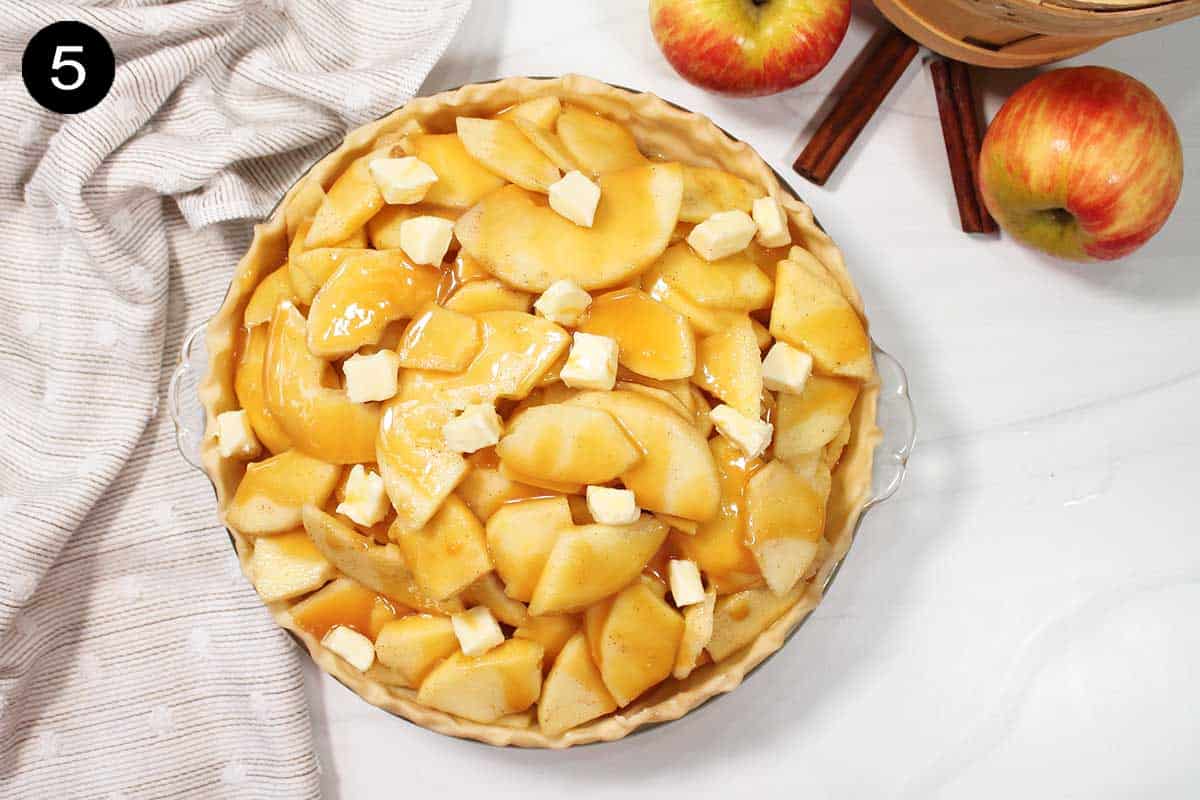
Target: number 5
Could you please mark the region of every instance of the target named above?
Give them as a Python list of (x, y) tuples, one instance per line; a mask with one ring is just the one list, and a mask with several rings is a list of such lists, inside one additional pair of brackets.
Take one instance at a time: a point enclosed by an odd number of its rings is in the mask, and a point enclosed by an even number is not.
[(67, 53), (82, 53), (84, 48), (78, 45), (60, 45), (56, 47), (51, 67), (52, 71), (68, 68), (75, 70), (75, 79), (69, 83), (65, 83), (56, 75), (52, 75), (50, 79), (53, 86), (62, 91), (71, 91), (80, 87), (86, 81), (86, 72), (84, 66), (79, 61), (72, 59), (66, 59), (61, 56)]

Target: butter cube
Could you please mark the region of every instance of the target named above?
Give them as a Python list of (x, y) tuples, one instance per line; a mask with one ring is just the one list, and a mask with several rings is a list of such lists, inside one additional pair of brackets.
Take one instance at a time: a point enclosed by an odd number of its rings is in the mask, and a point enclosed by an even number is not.
[(752, 418), (723, 403), (710, 411), (710, 418), (719, 432), (748, 456), (756, 457), (762, 454), (771, 443), (774, 428), (771, 424), (756, 418)]
[(763, 385), (768, 390), (792, 394), (801, 394), (811, 374), (813, 360), (809, 354), (784, 342), (780, 341), (774, 344), (762, 362)]
[(453, 223), (449, 220), (439, 217), (425, 215), (406, 220), (400, 224), (400, 247), (415, 264), (439, 266), (449, 248), (452, 237)]
[(332, 628), (326, 633), (321, 642), (323, 646), (346, 661), (360, 671), (365, 672), (371, 667), (375, 659), (375, 652), (373, 643), (368, 637), (346, 626), (338, 625)]
[(416, 157), (407, 156), (398, 158), (374, 158), (368, 163), (369, 170), (386, 203), (391, 204), (415, 204), (423, 199), (431, 186), (438, 181), (438, 176), (430, 166)]
[(359, 403), (387, 400), (396, 394), (398, 387), (399, 357), (394, 351), (382, 350), (370, 355), (357, 354), (343, 361), (343, 371), (345, 378), (347, 395), (352, 402)]
[(708, 219), (694, 227), (687, 237), (688, 244), (705, 260), (712, 261), (727, 257), (745, 249), (753, 238), (757, 229), (754, 220), (744, 212), (737, 210), (714, 213)]
[(586, 489), (586, 503), (589, 513), (597, 523), (609, 525), (628, 525), (638, 521), (641, 512), (637, 504), (634, 492), (629, 490), (589, 485)]
[(534, 304), (534, 309), (537, 314), (550, 321), (563, 326), (576, 326), (592, 302), (591, 295), (570, 279), (561, 279), (550, 285)]
[(582, 227), (592, 227), (601, 192), (600, 187), (577, 170), (572, 170), (549, 187), (549, 204), (552, 209), (563, 217)]
[(688, 560), (673, 559), (669, 562), (668, 571), (670, 589), (675, 605), (680, 608), (703, 602), (705, 598), (705, 593), (699, 569), (695, 562)]
[(618, 344), (613, 338), (575, 331), (573, 335), (573, 343), (567, 360), (560, 372), (561, 379), (565, 385), (571, 388), (611, 390), (615, 384), (618, 359)]
[(778, 202), (773, 197), (767, 196), (754, 200), (752, 206), (752, 217), (758, 228), (757, 240), (764, 247), (773, 248), (785, 246), (791, 244), (791, 236), (786, 215)]
[(217, 431), (218, 451), (222, 457), (246, 460), (254, 458), (261, 453), (261, 446), (255, 434), (246, 410), (226, 411), (217, 416)]
[(485, 606), (476, 606), (466, 611), (451, 616), (451, 622), (462, 653), (467, 656), (474, 656), (482, 654), (504, 642), (504, 634), (489, 608)]
[(370, 527), (383, 519), (391, 508), (381, 475), (366, 469), (360, 464), (356, 464), (352, 469), (345, 485), (345, 498), (336, 508), (336, 512), (349, 518), (357, 524), (364, 527)]
[(460, 415), (449, 421), (443, 426), (443, 435), (447, 448), (455, 452), (470, 453), (494, 445), (499, 441), (503, 428), (503, 424), (493, 405), (485, 404), (473, 404), (467, 405)]

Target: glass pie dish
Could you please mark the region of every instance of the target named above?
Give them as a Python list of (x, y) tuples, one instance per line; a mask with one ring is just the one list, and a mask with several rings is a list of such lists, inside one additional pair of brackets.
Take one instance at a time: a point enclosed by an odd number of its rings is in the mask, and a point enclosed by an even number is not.
[[(329, 555), (329, 530), (340, 536), (349, 549), (387, 548), (396, 570), (416, 576), (420, 591), (403, 595), (404, 603), (392, 603), (397, 594), (375, 595), (385, 609), (383, 625), (391, 625), (396, 619), (433, 619), (453, 652), (439, 661), (433, 671), (413, 680), (403, 668), (406, 659), (383, 659), (382, 630), (373, 621), (344, 626), (355, 630), (349, 636), (364, 639), (362, 632), (370, 625), (380, 660), (370, 658), (357, 664), (330, 636), (341, 624), (319, 630), (303, 623), (298, 609), (329, 586), (318, 584), (299, 596), (264, 597), (277, 622), (291, 632), (319, 666), (366, 700), (434, 731), (504, 746), (563, 747), (597, 741), (615, 740), (645, 725), (669, 722), (717, 695), (732, 691), (749, 672), (786, 642), (787, 638), (807, 615), (816, 606), (850, 546), (864, 512), (896, 493), (902, 480), (916, 429), (902, 367), (866, 337), (860, 302), (838, 250), (818, 226), (807, 208), (777, 175), (747, 146), (730, 137), (707, 120), (653, 96), (629, 91), (572, 75), (556, 79), (518, 78), (468, 86), (428, 98), (417, 98), (397, 111), (346, 136), (345, 143), (323, 159), (297, 183), (267, 220), (257, 230), (248, 255), (242, 260), (221, 312), (202, 328), (192, 332), (182, 345), (180, 364), (171, 379), (168, 406), (176, 427), (181, 454), (210, 477), (218, 497), (218, 505), (247, 575), (255, 580), (254, 552), (260, 541), (280, 541), (276, 534), (297, 527), (303, 515), (303, 527), (288, 533), (304, 542), (306, 529), (319, 550)], [(408, 494), (398, 499), (389, 484), (391, 526), (372, 534), (370, 520), (355, 529), (350, 520), (338, 517), (347, 503), (343, 498), (335, 515), (330, 497), (335, 482), (346, 495), (351, 465), (359, 472), (358, 478), (377, 468), (389, 482), (387, 463), (391, 456), (384, 449), (384, 435), (380, 433), (377, 458), (374, 449), (351, 449), (352, 432), (336, 427), (315, 444), (316, 439), (303, 439), (304, 446), (289, 441), (286, 453), (303, 450), (305, 459), (323, 457), (330, 463), (316, 463), (329, 473), (328, 490), (318, 499), (298, 508), (280, 508), (260, 501), (254, 509), (256, 516), (247, 514), (236, 496), (248, 473), (245, 460), (257, 458), (258, 451), (254, 455), (234, 455), (224, 447), (223, 430), (218, 417), (239, 412), (238, 393), (234, 389), (236, 366), (243, 360), (250, 327), (247, 308), (259, 288), (288, 267), (289, 251), (294, 262), (297, 242), (306, 234), (298, 233), (296, 210), (306, 202), (300, 199), (306, 193), (314, 195), (307, 223), (315, 228), (322, 214), (311, 210), (348, 194), (335, 186), (344, 176), (352, 174), (356, 163), (365, 165), (367, 155), (380, 153), (381, 143), (400, 141), (409, 153), (424, 154), (420, 147), (454, 138), (452, 131), (458, 126), (458, 136), (467, 140), (462, 120), (501, 120), (504, 124), (489, 122), (490, 129), (508, 135), (518, 129), (507, 122), (512, 109), (535, 100), (554, 98), (553, 105), (579, 117), (573, 124), (587, 129), (568, 142), (579, 149), (562, 157), (574, 156), (599, 184), (611, 205), (592, 210), (596, 213), (596, 231), (581, 233), (556, 219), (524, 184), (497, 189), (495, 186), (463, 202), (454, 214), (456, 243), (461, 239), (461, 253), (486, 264), (476, 288), (484, 282), (496, 286), (487, 292), (493, 297), (522, 295), (526, 311), (466, 311), (462, 302), (455, 305), (456, 312), (474, 315), (484, 331), (500, 323), (524, 329), (534, 323), (553, 329), (548, 335), (560, 344), (522, 389), (496, 389), (501, 383), (494, 370), (482, 381), (468, 381), (465, 395), (463, 374), (469, 375), (473, 367), (454, 366), (460, 377), (447, 378), (444, 372), (431, 379), (427, 368), (401, 371), (403, 381), (395, 400), (383, 399), (383, 428), (413, 404), (441, 404), (444, 401), (450, 409), (435, 408), (438, 429), (482, 399), (500, 409), (509, 432), (497, 446), (494, 438), (484, 450), (498, 449), (501, 474), (539, 488), (539, 492), (508, 495), (507, 512), (513, 505), (528, 508), (531, 501), (561, 500), (564, 513), (571, 506), (566, 522), (553, 546), (557, 548), (567, 537), (624, 535), (622, 525), (631, 525), (628, 521), (610, 523), (591, 504), (592, 489), (633, 494), (644, 513), (632, 525), (659, 532), (652, 548), (658, 548), (651, 558), (641, 557), (638, 569), (599, 596), (576, 602), (563, 598), (564, 588), (546, 588), (554, 560), (539, 562), (541, 577), (534, 576), (537, 591), (516, 589), (517, 580), (505, 570), (501, 554), (492, 546), (492, 518), (500, 512), (492, 506), (484, 513), (463, 486), (456, 490), (455, 483), (469, 470), (496, 471), (496, 455), (489, 461), (446, 454), (430, 455), (430, 464), (451, 463), (459, 471), (441, 496), (426, 504), (428, 513), (423, 516), (417, 506), (405, 504)], [(717, 420), (719, 409), (731, 409), (724, 416), (735, 416), (731, 404), (737, 405), (743, 398), (735, 398), (727, 383), (721, 383), (722, 356), (696, 367), (693, 375), (693, 354), (688, 350), (686, 374), (703, 392), (688, 385), (688, 379), (672, 372), (672, 382), (644, 376), (661, 367), (663, 362), (641, 367), (631, 355), (628, 363), (624, 354), (633, 350), (648, 329), (619, 324), (603, 330), (621, 342), (622, 382), (613, 393), (613, 375), (609, 375), (608, 396), (590, 384), (572, 384), (572, 376), (566, 374), (579, 346), (578, 331), (567, 358), (567, 335), (542, 318), (544, 315), (538, 305), (538, 317), (531, 313), (532, 298), (540, 292), (549, 296), (555, 278), (571, 277), (596, 296), (588, 301), (594, 305), (581, 322), (563, 322), (564, 328), (579, 327), (597, 331), (600, 306), (620, 302), (649, 304), (670, 304), (641, 278), (653, 261), (657, 266), (673, 252), (706, 268), (689, 247), (699, 252), (705, 245), (691, 233), (721, 213), (720, 207), (696, 213), (694, 207), (705, 203), (709, 195), (695, 190), (697, 175), (728, 174), (737, 186), (751, 187), (743, 192), (747, 198), (763, 193), (785, 213), (790, 230), (789, 244), (796, 242), (796, 248), (778, 253), (791, 271), (796, 261), (810, 260), (821, 279), (812, 291), (834, 296), (841, 313), (861, 329), (862, 350), (851, 378), (849, 368), (836, 360), (822, 359), (822, 341), (808, 341), (820, 376), (809, 381), (854, 381), (850, 404), (842, 413), (850, 416), (836, 421), (825, 438), (820, 440), (822, 455), (834, 448), (835, 454), (817, 459), (824, 464), (824, 496), (819, 500), (820, 530), (810, 546), (806, 545), (807, 560), (785, 582), (776, 581), (776, 563), (766, 559), (756, 548), (753, 554), (759, 565), (751, 581), (741, 577), (731, 583), (726, 574), (707, 570), (703, 555), (693, 556), (686, 537), (703, 528), (714, 511), (698, 511), (687, 501), (699, 491), (693, 487), (704, 481), (687, 479), (669, 491), (663, 480), (671, 480), (678, 463), (656, 473), (658, 477), (648, 482), (634, 474), (634, 462), (624, 462), (609, 472), (571, 471), (572, 480), (564, 482), (562, 474), (540, 475), (516, 442), (522, 428), (526, 439), (535, 426), (530, 421), (548, 406), (557, 406), (541, 416), (562, 418), (585, 416), (578, 407), (589, 406), (589, 414), (601, 416), (598, 422), (625, 433), (609, 434), (624, 442), (627, 434), (642, 452), (631, 459), (670, 461), (681, 436), (698, 436), (707, 459), (707, 445), (715, 452), (735, 452), (740, 447), (744, 458), (758, 458), (741, 434)], [(563, 726), (542, 713), (549, 703), (548, 694), (541, 695), (536, 717), (531, 703), (540, 699), (536, 693), (519, 707), (511, 706), (506, 713), (486, 716), (469, 703), (452, 696), (448, 699), (428, 688), (439, 681), (452, 681), (451, 689), (467, 696), (479, 687), (461, 683), (461, 672), (477, 668), (489, 657), (469, 650), (470, 637), (459, 627), (468, 610), (480, 609), (506, 645), (531, 637), (521, 637), (527, 615), (573, 617), (568, 626), (568, 643), (558, 645), (558, 656), (548, 655), (539, 643), (537, 655), (547, 673), (533, 678), (540, 692), (555, 684), (561, 690), (565, 680), (555, 680), (555, 672), (569, 651), (573, 659), (582, 659), (606, 700), (605, 710), (590, 717), (576, 715), (580, 722)], [(529, 238), (541, 231), (566, 229), (562, 241), (575, 241), (617, 225), (612, 219), (629, 213), (641, 196), (636, 180), (658, 181), (670, 189), (674, 180), (674, 210), (658, 247), (643, 264), (633, 264), (632, 274), (596, 278), (597, 271), (609, 268), (629, 271), (632, 262), (623, 250), (619, 258), (589, 260), (593, 250), (584, 251), (577, 260), (542, 259), (536, 269), (527, 269), (528, 261), (506, 257), (513, 248), (518, 246), (503, 225), (462, 227), (461, 219), (499, 212), (494, 209), (507, 203), (501, 212), (513, 208), (518, 212), (506, 218), (506, 225), (520, 228), (523, 217), (541, 215)], [(683, 603), (680, 586), (673, 581), (676, 562), (699, 563), (704, 570), (705, 596), (713, 595), (708, 603), (708, 637), (694, 655), (693, 662), (680, 674), (660, 676), (652, 684), (636, 682), (632, 689), (624, 685), (631, 679), (618, 666), (617, 656), (605, 656), (597, 641), (609, 642), (620, 617), (615, 608), (654, 606), (646, 612), (647, 626), (651, 619), (668, 618), (668, 630), (675, 630), (677, 616), (690, 621), (693, 617)], [(487, 578), (506, 595), (503, 598), (494, 591), (489, 599), (480, 594), (476, 582), (466, 588), (458, 584), (439, 586), (431, 570), (423, 566), (424, 552), (410, 538), (420, 531), (427, 531), (449, 505), (470, 510), (454, 512), (478, 519), (470, 523), (481, 532), (487, 522), (488, 547), (500, 580), (495, 579), (486, 553), (480, 556), (484, 562), (470, 577)], [(325, 352), (326, 342), (314, 342), (313, 323), (320, 316), (317, 293), (335, 279), (323, 275), (311, 294), (300, 301), (291, 292), (295, 278), (282, 291), (292, 299), (278, 303), (270, 313), (255, 316), (255, 323), (263, 325), (259, 332), (276, 354), (285, 352), (289, 326), (297, 331), (292, 338), (303, 344), (306, 320), (297, 307), (308, 306), (308, 350), (296, 357), (306, 370), (315, 352), (327, 361), (318, 368), (328, 371), (334, 364), (339, 373), (320, 391), (353, 391), (349, 369), (342, 359), (374, 355), (382, 334), (370, 341), (356, 340), (341, 350)], [(720, 319), (741, 319), (746, 331), (761, 329), (761, 340), (757, 345), (754, 333), (747, 333), (756, 370), (760, 369), (758, 349), (781, 346), (789, 335), (782, 324), (776, 325), (782, 313), (777, 310), (782, 290), (772, 289), (777, 294), (770, 315), (762, 316), (757, 328), (748, 311), (755, 305), (733, 315), (722, 307)], [(609, 150), (623, 146), (601, 136), (599, 149), (588, 150), (597, 139), (590, 127), (599, 118), (603, 125), (624, 125), (637, 149), (625, 158), (635, 158), (635, 163), (607, 173), (587, 158), (609, 158)], [(753, 419), (754, 407), (781, 429), (788, 427), (775, 408), (786, 400), (781, 393), (762, 392), (760, 382), (747, 419)], [(713, 316), (705, 306), (682, 317), (689, 342), (695, 336), (705, 343), (718, 336), (702, 326)], [(377, 564), (368, 578), (343, 565), (355, 562), (329, 557), (341, 570), (323, 571), (323, 580), (354, 583), (350, 575), (377, 587)], [(656, 427), (680, 425), (673, 412), (664, 412), (663, 407), (680, 406), (683, 419), (691, 409), (698, 433), (688, 426), (676, 437), (657, 438)], [(685, 182), (683, 207), (694, 206), (686, 225), (680, 223), (679, 172), (692, 181), (691, 198)], [(370, 401), (346, 407), (354, 419), (377, 408)], [(794, 482), (793, 467), (774, 471), (789, 476), (780, 486), (807, 491), (802, 483)], [(549, 393), (554, 385), (560, 404), (540, 398), (536, 404), (529, 399), (538, 392)], [(453, 198), (452, 189), (462, 189), (443, 175), (444, 190), (438, 199)], [(788, 496), (769, 497), (774, 508), (785, 508), (794, 499)], [(396, 316), (423, 318), (421, 315), (443, 313), (437, 309), (419, 312), (415, 308)], [(396, 245), (381, 245), (375, 240), (384, 236), (378, 229), (371, 231), (370, 244), (382, 249)], [(464, 363), (474, 366), (487, 350), (474, 350)], [(581, 465), (558, 458), (556, 469), (573, 470)], [(449, 634), (450, 626), (438, 616), (444, 613), (453, 621), (458, 644)], [(501, 243), (491, 251), (479, 243), (481, 236)], [(612, 197), (627, 201), (625, 212), (614, 210)], [(778, 524), (788, 525), (787, 512), (773, 512)], [(572, 437), (564, 437), (556, 449), (571, 450)], [(266, 436), (259, 437), (279, 459), (280, 446), (271, 446)], [(644, 412), (653, 418), (653, 425), (632, 418)], [(529, 173), (514, 170), (514, 181), (529, 180)], [(672, 398), (664, 386), (681, 390), (683, 399)], [(470, 154), (492, 168), (486, 152)], [(549, 369), (549, 361), (561, 361), (559, 376)], [(330, 326), (331, 336), (342, 336), (346, 327)], [(748, 524), (736, 515), (736, 524), (755, 530), (752, 518)], [(764, 456), (767, 466), (784, 463), (773, 456)], [(772, 443), (770, 452), (783, 451), (782, 439)], [(444, 167), (437, 153), (429, 153), (434, 166)], [(631, 223), (627, 229), (639, 235), (644, 225)], [(412, 216), (402, 205), (395, 209), (406, 220)], [(276, 381), (287, 378), (284, 366), (277, 369)], [(598, 468), (595, 452), (584, 467)], [(832, 336), (840, 346), (846, 337), (839, 331)], [(508, 176), (509, 163), (493, 167)], [(756, 466), (747, 483), (766, 469)], [(513, 694), (511, 680), (499, 694)], [(452, 304), (439, 294), (439, 305), (450, 308)], [(267, 380), (275, 363), (268, 354)], [(450, 299), (469, 282), (450, 289)], [(401, 245), (408, 257), (418, 248)], [(525, 131), (528, 136), (550, 136), (544, 132)], [(429, 263), (442, 263), (443, 255), (434, 255)], [(713, 638), (713, 609), (716, 609), (716, 638)], [(795, 513), (803, 517), (803, 503), (797, 503)], [(427, 212), (431, 215), (446, 213), (445, 207)], [(672, 571), (670, 583), (666, 579), (668, 558)], [(583, 484), (588, 484), (588, 503), (583, 498)], [(708, 261), (721, 261), (723, 256), (704, 256)], [(765, 407), (756, 400), (760, 392), (767, 403)], [(307, 434), (299, 428), (291, 427), (287, 432)], [(448, 345), (443, 344), (439, 356), (447, 355)], [(605, 414), (612, 414), (620, 425), (614, 425)], [(575, 429), (581, 441), (586, 438), (582, 429)], [(776, 278), (779, 286), (785, 286), (785, 277)], [(405, 328), (406, 342), (414, 325)], [(357, 195), (345, 206), (353, 209)], [(502, 470), (517, 464), (510, 475)], [(468, 497), (465, 504), (457, 498), (459, 494)], [(717, 422), (718, 433), (712, 433), (713, 422)], [(701, 347), (700, 361), (704, 362), (705, 350)], [(423, 380), (434, 388), (421, 388)], [(710, 406), (720, 403), (710, 416)], [(730, 201), (735, 206), (742, 204), (740, 199)], [(417, 269), (406, 261), (406, 270)], [(261, 449), (253, 435), (248, 438)], [(325, 217), (341, 222), (334, 214)], [(747, 500), (753, 512), (754, 499)], [(623, 417), (622, 410), (634, 408)], [(715, 494), (711, 506), (718, 506)], [(716, 474), (711, 478), (717, 488)]]

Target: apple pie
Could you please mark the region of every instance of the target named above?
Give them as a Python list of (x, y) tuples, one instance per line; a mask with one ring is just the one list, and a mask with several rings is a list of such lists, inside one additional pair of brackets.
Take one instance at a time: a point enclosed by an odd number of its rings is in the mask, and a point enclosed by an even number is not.
[(552, 80), (511, 79), (423, 98), (351, 134), (292, 188), (256, 235), (209, 330), (210, 369), (200, 391), (209, 419), (202, 457), (247, 575), (280, 625), (300, 638), (320, 666), (369, 701), (437, 731), (498, 744), (551, 747), (618, 738), (641, 725), (673, 719), (740, 682), (813, 607), (846, 549), (869, 490), (878, 382), (860, 301), (836, 247), (755, 153), (700, 117), (653, 98), (573, 76)]

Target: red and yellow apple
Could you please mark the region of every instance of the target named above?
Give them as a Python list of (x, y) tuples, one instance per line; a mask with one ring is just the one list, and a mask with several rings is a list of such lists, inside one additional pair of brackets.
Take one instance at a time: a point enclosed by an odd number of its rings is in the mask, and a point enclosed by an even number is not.
[(682, 77), (700, 87), (732, 95), (757, 96), (780, 92), (809, 80), (829, 62), (845, 35), (850, 21), (850, 0), (650, 0), (650, 17), (653, 34), (667, 60)]
[(1042, 74), (1015, 92), (1002, 107), (985, 135), (980, 158), (979, 180), (986, 207), (1002, 228), (1018, 240), (1053, 255), (1077, 261), (1118, 259), (1139, 248), (1164, 225), (1180, 193), (1184, 163), (1179, 135), (1164, 105), (1148, 87), (1122, 72), (1100, 67), (1065, 68)]

